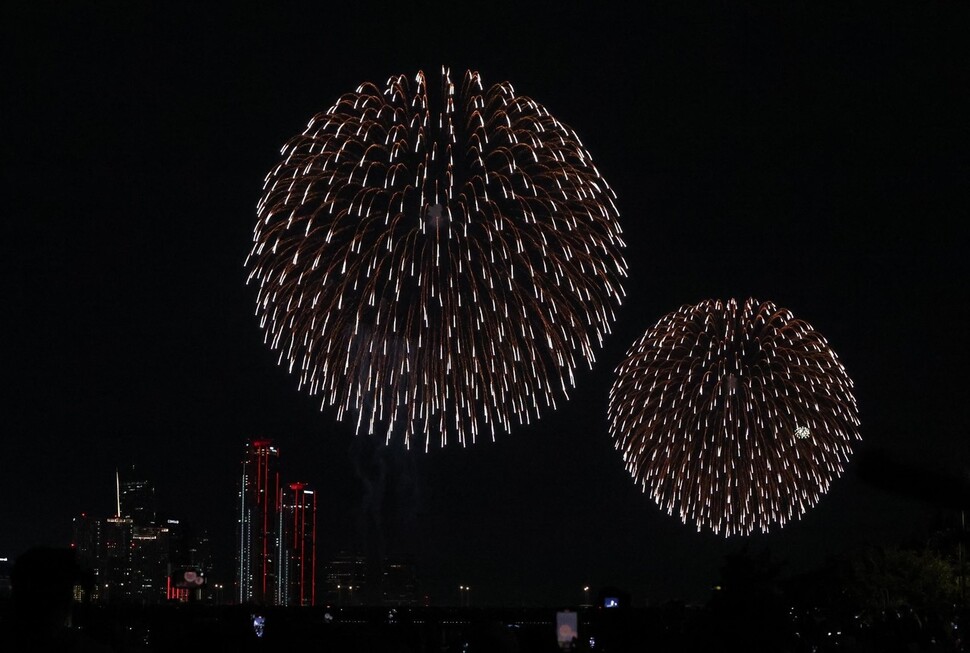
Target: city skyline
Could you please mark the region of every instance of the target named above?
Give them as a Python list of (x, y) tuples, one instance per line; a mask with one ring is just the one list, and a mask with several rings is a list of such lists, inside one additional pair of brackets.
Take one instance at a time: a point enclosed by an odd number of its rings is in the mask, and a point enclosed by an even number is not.
[[(5, 193), (9, 230), (3, 259), (9, 376), (0, 479), (0, 556), (12, 559), (32, 546), (68, 543), (74, 515), (116, 513), (115, 469), (133, 464), (156, 485), (155, 499), (190, 524), (208, 524), (216, 551), (234, 552), (239, 444), (245, 438), (271, 438), (287, 460), (286, 480), (304, 482), (317, 493), (318, 560), (336, 560), (342, 550), (369, 560), (412, 560), (431, 599), (458, 601), (461, 587), (474, 587), (474, 604), (543, 605), (580, 599), (583, 587), (623, 587), (639, 602), (669, 598), (705, 601), (727, 555), (769, 548), (793, 574), (869, 542), (891, 544), (920, 536), (936, 518), (965, 507), (970, 454), (961, 412), (968, 363), (964, 191), (965, 42), (949, 9), (841, 7), (665, 6), (545, 11), (529, 6), (422, 12), (401, 5), (377, 13), (343, 5), (290, 14), (272, 7), (231, 17), (209, 8), (5, 8), (10, 54)], [(442, 66), (479, 71), (487, 84), (507, 82), (574, 129), (614, 193), (629, 266), (625, 299), (591, 369), (579, 366), (568, 399), (508, 433), (424, 452), (361, 435), (301, 390), (264, 341), (246, 265), (266, 173), (280, 160), (280, 145), (365, 79), (380, 84), (397, 74), (437, 76)], [(855, 385), (861, 438), (841, 476), (808, 512), (774, 532), (742, 538), (699, 533), (658, 507), (632, 480), (609, 434), (608, 393), (629, 346), (664, 315), (700, 301), (752, 298), (778, 303), (823, 332)]]
[(73, 532), (69, 544), (85, 579), (76, 588), (78, 601), (107, 605), (131, 604), (155, 605), (172, 600), (212, 600), (211, 589), (205, 582), (212, 567), (212, 553), (207, 530), (193, 530), (166, 511), (158, 513), (153, 485), (149, 479), (137, 475), (132, 466), (123, 479), (119, 470), (115, 471), (115, 513), (102, 518), (84, 511), (73, 519)]
[(268, 438), (246, 440), (241, 476), (236, 487), (236, 524), (233, 551), (213, 551), (209, 528), (184, 523), (169, 509), (159, 510), (153, 481), (137, 473), (134, 465), (114, 475), (114, 511), (107, 516), (84, 512), (73, 518), (68, 546), (73, 550), (84, 580), (76, 587), (78, 601), (104, 605), (155, 605), (170, 601), (272, 607), (354, 606), (369, 605), (411, 606), (420, 604), (414, 564), (399, 558), (374, 560), (355, 552), (343, 541), (328, 542), (336, 555), (328, 559), (318, 559), (317, 492), (304, 482), (284, 480), (279, 466), (280, 452)]

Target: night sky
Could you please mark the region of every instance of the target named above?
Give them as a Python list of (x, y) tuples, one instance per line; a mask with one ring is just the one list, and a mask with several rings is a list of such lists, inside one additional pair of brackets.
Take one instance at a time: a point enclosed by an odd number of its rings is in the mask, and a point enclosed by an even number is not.
[[(626, 587), (636, 603), (676, 598), (705, 601), (726, 553), (766, 548), (793, 574), (865, 544), (904, 542), (960, 504), (970, 458), (966, 413), (968, 356), (967, 261), (967, 17), (955, 3), (905, 9), (855, 4), (829, 11), (794, 2), (781, 9), (734, 2), (689, 9), (677, 3), (648, 3), (642, 14), (620, 13), (593, 2), (583, 11), (529, 8), (526, 3), (326, 7), (303, 11), (175, 10), (166, 3), (117, 3), (70, 11), (31, 3), (31, 9), (3, 9), (3, 236), (0, 240), (5, 351), (0, 464), (0, 558), (39, 544), (66, 545), (75, 513), (112, 514), (115, 468), (132, 466), (156, 485), (159, 507), (214, 536), (226, 582), (230, 582), (237, 474), (246, 438), (271, 437), (278, 444), (285, 480), (305, 480), (320, 490), (321, 556), (378, 542), (385, 555), (411, 557), (433, 602), (457, 602), (459, 584), (470, 585), (474, 604), (549, 605), (579, 602), (583, 585)], [(303, 392), (263, 343), (244, 269), (263, 179), (285, 141), (356, 85), (422, 69), (436, 81), (441, 65), (479, 70), (486, 85), (507, 80), (575, 129), (617, 195), (630, 271), (626, 302), (593, 370), (580, 372), (571, 401), (495, 441), (422, 453), (372, 445)], [(693, 529), (666, 515), (633, 484), (607, 433), (606, 404), (614, 370), (630, 344), (665, 313), (702, 299), (751, 296), (787, 307), (826, 336), (855, 382), (864, 439), (846, 473), (804, 518), (768, 535), (728, 539)]]

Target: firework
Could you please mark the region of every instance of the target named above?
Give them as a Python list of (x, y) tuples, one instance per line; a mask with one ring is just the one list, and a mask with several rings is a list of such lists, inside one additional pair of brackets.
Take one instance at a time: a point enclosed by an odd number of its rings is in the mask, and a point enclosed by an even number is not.
[(620, 366), (610, 395), (609, 414), (611, 434), (632, 477), (664, 510), (686, 522), (727, 535), (766, 531), (773, 524), (783, 525), (815, 504), (844, 469), (854, 440), (858, 440), (859, 418), (851, 380), (825, 338), (810, 325), (771, 303), (748, 299), (742, 306), (732, 299), (725, 303), (710, 300), (669, 313), (632, 346)]
[(539, 104), (502, 83), (485, 90), (478, 72), (468, 71), (459, 89), (444, 69), (440, 94), (430, 94), (425, 75), (391, 77), (383, 89), (369, 83), (340, 98), (331, 109), (312, 118), (305, 130), (282, 148), (282, 161), (267, 174), (247, 266), (250, 280), (258, 282), (257, 312), (268, 343), (299, 380), (299, 385), (355, 421), (356, 431), (423, 439), (427, 450), (434, 433), (443, 445), (456, 438), (462, 444), (534, 419), (566, 398), (580, 360), (591, 366), (621, 300), (626, 266), (614, 194), (574, 132)]

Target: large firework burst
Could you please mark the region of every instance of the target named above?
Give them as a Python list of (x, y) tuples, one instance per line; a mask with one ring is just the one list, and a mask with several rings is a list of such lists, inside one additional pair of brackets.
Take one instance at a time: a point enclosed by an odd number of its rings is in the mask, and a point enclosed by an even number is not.
[(566, 397), (580, 358), (591, 365), (623, 295), (621, 280), (627, 272), (614, 194), (573, 131), (533, 100), (516, 94), (508, 82), (484, 90), (479, 73), (468, 71), (459, 90), (444, 69), (440, 96), (430, 94), (423, 72), (416, 75), (413, 88), (405, 76), (392, 76), (383, 90), (369, 83), (340, 98), (332, 108), (313, 117), (305, 130), (282, 148), (282, 161), (267, 175), (247, 267), (259, 286), (257, 310), (268, 343), (299, 378), (299, 385), (355, 419), (357, 432), (383, 430), (386, 437), (423, 435), (426, 449), (436, 432), (442, 445), (455, 436), (462, 443), (528, 421)]
[(840, 476), (858, 434), (859, 418), (851, 380), (825, 338), (810, 325), (772, 303), (749, 299), (741, 306), (733, 299), (726, 302), (708, 300), (667, 314), (631, 347), (620, 366), (610, 395), (609, 414), (612, 437), (634, 479), (660, 506), (688, 523), (727, 535), (766, 531), (774, 522), (783, 526), (791, 517), (799, 517), (827, 491), (832, 480)]

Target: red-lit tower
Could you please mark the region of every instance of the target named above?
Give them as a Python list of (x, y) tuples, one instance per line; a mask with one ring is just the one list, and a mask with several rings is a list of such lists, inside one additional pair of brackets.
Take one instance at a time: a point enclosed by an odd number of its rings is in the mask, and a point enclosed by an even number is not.
[(315, 606), (316, 586), (316, 493), (308, 488), (305, 483), (298, 482), (289, 485), (289, 491), (283, 492), (279, 528), (282, 551), (279, 577), (281, 601), (283, 605), (300, 606)]
[(242, 603), (255, 603), (265, 605), (279, 605), (278, 569), (280, 544), (277, 529), (280, 500), (280, 488), (278, 466), (279, 452), (267, 438), (247, 443), (246, 455), (242, 462), (242, 472), (239, 495), (238, 543), (236, 578), (237, 582), (237, 602)]

